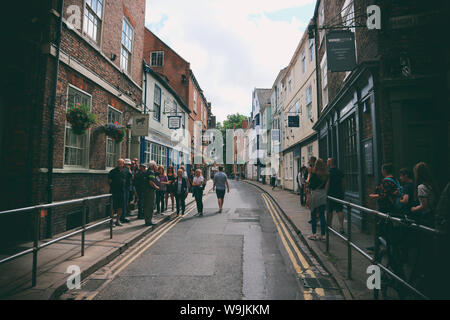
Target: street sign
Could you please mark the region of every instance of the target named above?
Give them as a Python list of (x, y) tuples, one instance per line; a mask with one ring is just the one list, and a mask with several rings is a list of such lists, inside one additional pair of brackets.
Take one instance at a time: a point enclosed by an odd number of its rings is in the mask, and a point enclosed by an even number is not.
[(180, 129), (181, 128), (181, 124), (182, 116), (169, 116), (168, 119), (168, 125), (169, 129), (176, 130)]
[(328, 69), (332, 72), (339, 72), (352, 71), (356, 66), (355, 39), (354, 32), (343, 30), (345, 31), (335, 31), (328, 33), (326, 37), (327, 55), (327, 63)]
[(300, 126), (299, 120), (299, 116), (288, 116), (288, 127), (291, 128), (299, 128)]
[(133, 117), (132, 128), (132, 135), (135, 136), (148, 136), (149, 132), (149, 115), (144, 115), (140, 114), (142, 115), (137, 115)]

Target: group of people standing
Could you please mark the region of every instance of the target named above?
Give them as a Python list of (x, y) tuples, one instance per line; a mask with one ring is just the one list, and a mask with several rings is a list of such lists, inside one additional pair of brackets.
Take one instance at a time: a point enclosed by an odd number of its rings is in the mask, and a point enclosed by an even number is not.
[(144, 164), (138, 165), (138, 158), (131, 161), (128, 159), (119, 159), (116, 167), (109, 172), (109, 177), (110, 191), (112, 195), (113, 205), (113, 209), (117, 215), (116, 226), (120, 226), (124, 223), (129, 223), (130, 221), (127, 217), (131, 214), (130, 206), (133, 199), (138, 208), (138, 215), (137, 219), (144, 219), (147, 226), (153, 226), (152, 220), (156, 209), (156, 214), (164, 214), (168, 209), (170, 197), (172, 212), (176, 210), (177, 215), (185, 215), (186, 207), (185, 200), (191, 190), (196, 200), (199, 215), (203, 215), (203, 193), (207, 180), (203, 177), (201, 169), (197, 169), (193, 175), (189, 178), (184, 165), (176, 172), (173, 166), (169, 166), (166, 173), (164, 166), (158, 166), (153, 160), (149, 163), (148, 167)]
[[(399, 182), (394, 176), (394, 168), (392, 164), (383, 164), (382, 169), (383, 180), (380, 185), (376, 187), (375, 192), (369, 195), (369, 199), (375, 199), (378, 203), (378, 210), (383, 213), (396, 214), (409, 217), (424, 224), (433, 225), (433, 214), (437, 204), (439, 195), (438, 187), (428, 165), (424, 161), (415, 165), (413, 172), (407, 168), (400, 169)], [(343, 205), (334, 201), (327, 201), (328, 196), (343, 200), (345, 192), (345, 181), (343, 172), (337, 168), (333, 158), (327, 159), (327, 164), (321, 159), (311, 157), (308, 163), (309, 168), (302, 167), (297, 177), (300, 193), (300, 204), (310, 209), (311, 215), (312, 234), (308, 238), (312, 240), (324, 240), (325, 236), (327, 223), (331, 224), (334, 211), (338, 216), (340, 233), (344, 234), (344, 218)], [(320, 235), (317, 235), (317, 219), (320, 219)], [(329, 218), (326, 222), (325, 213), (328, 204)]]

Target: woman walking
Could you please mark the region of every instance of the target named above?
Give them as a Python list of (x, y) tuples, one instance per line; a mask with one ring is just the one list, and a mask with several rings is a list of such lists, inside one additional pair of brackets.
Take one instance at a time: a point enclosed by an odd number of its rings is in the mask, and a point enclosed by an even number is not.
[(158, 168), (159, 175), (158, 180), (159, 178), (159, 184), (160, 188), (157, 192), (156, 200), (157, 202), (157, 207), (158, 213), (163, 213), (166, 209), (168, 207), (164, 206), (164, 204), (165, 199), (164, 198), (167, 190), (168, 178), (166, 174), (163, 165)]
[(165, 194), (165, 207), (168, 208), (168, 201), (170, 195), (172, 207), (172, 212), (174, 211), (175, 195), (175, 191), (176, 187), (175, 185), (176, 175), (173, 166), (169, 166), (167, 172), (168, 183), (167, 186), (167, 190)]
[(415, 188), (414, 193), (414, 197), (418, 204), (417, 206), (412, 206), (411, 211), (412, 215), (418, 218), (418, 220), (428, 225), (433, 225), (434, 221), (433, 216), (434, 211), (436, 207), (439, 195), (438, 188), (430, 169), (426, 163), (420, 161), (414, 168)]
[(193, 190), (193, 194), (195, 198), (197, 206), (198, 215), (203, 217), (203, 190), (204, 178), (200, 169), (195, 170), (195, 175), (192, 182)]
[[(327, 197), (326, 186), (328, 179), (328, 170), (323, 160), (319, 158), (315, 163), (309, 178), (309, 187), (311, 191), (310, 201), (309, 205), (311, 212), (312, 235), (309, 236), (308, 239), (313, 240), (325, 240), (326, 224), (325, 213)], [(317, 236), (316, 232), (317, 230), (317, 214), (320, 218), (321, 235)]]
[(182, 169), (179, 169), (177, 173), (177, 178), (175, 182), (176, 190), (175, 194), (177, 211), (177, 216), (181, 215), (179, 214), (181, 209), (181, 214), (183, 217), (185, 213), (185, 200), (188, 194), (188, 185), (187, 178), (183, 177), (183, 173), (184, 173)]

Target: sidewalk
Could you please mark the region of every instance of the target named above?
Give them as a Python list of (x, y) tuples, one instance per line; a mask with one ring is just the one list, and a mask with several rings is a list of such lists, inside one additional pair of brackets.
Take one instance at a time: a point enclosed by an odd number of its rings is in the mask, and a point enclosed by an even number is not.
[[(299, 235), (327, 270), (336, 280), (343, 291), (346, 299), (358, 299), (356, 300), (366, 299), (373, 300), (373, 292), (367, 289), (366, 284), (368, 276), (366, 269), (371, 263), (360, 255), (356, 250), (352, 249), (352, 280), (348, 279), (347, 274), (347, 243), (330, 232), (330, 248), (329, 253), (326, 253), (326, 243), (319, 241), (313, 241), (306, 238), (312, 233), (311, 225), (308, 221), (310, 220), (310, 210), (301, 206), (299, 195), (289, 191), (278, 188), (274, 190), (268, 185), (264, 185), (258, 182), (246, 180), (244, 181), (255, 186), (270, 194), (284, 212), (291, 222)], [(352, 241), (359, 247), (363, 249), (373, 245), (373, 236), (363, 233), (356, 226), (352, 226)], [(333, 228), (338, 230), (338, 223), (336, 213), (333, 218)], [(346, 220), (344, 224), (346, 231), (347, 229)], [(318, 224), (318, 232), (320, 232), (320, 224)], [(368, 252), (370, 256), (373, 253)]]
[[(171, 212), (171, 203), (169, 198), (169, 210), (163, 216), (159, 215), (153, 218), (154, 227), (146, 227), (143, 220), (136, 220), (137, 211), (132, 212), (131, 222), (119, 227), (115, 227), (113, 231), (113, 239), (110, 239), (109, 224), (102, 225), (86, 232), (85, 256), (81, 258), (81, 234), (61, 241), (39, 250), (38, 255), (37, 285), (31, 289), (32, 261), (32, 253), (1, 265), (0, 266), (0, 299), (17, 300), (42, 300), (55, 299), (66, 291), (66, 282), (69, 276), (66, 272), (69, 265), (78, 265), (82, 271), (81, 280), (85, 278), (110, 262), (156, 228), (176, 217), (176, 212)], [(24, 243), (19, 247), (13, 248), (8, 252), (0, 253), (0, 259), (32, 247), (32, 243)], [(190, 193), (186, 200), (186, 205), (195, 204), (195, 200)], [(205, 189), (205, 196), (212, 188), (212, 182), (210, 179)], [(52, 240), (48, 239), (40, 242), (41, 244)]]

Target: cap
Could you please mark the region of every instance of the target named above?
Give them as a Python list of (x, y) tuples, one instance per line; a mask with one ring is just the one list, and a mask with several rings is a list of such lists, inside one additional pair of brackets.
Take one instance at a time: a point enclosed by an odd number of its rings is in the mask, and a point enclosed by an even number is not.
[(127, 165), (131, 165), (132, 164), (130, 159), (125, 159), (124, 164)]

